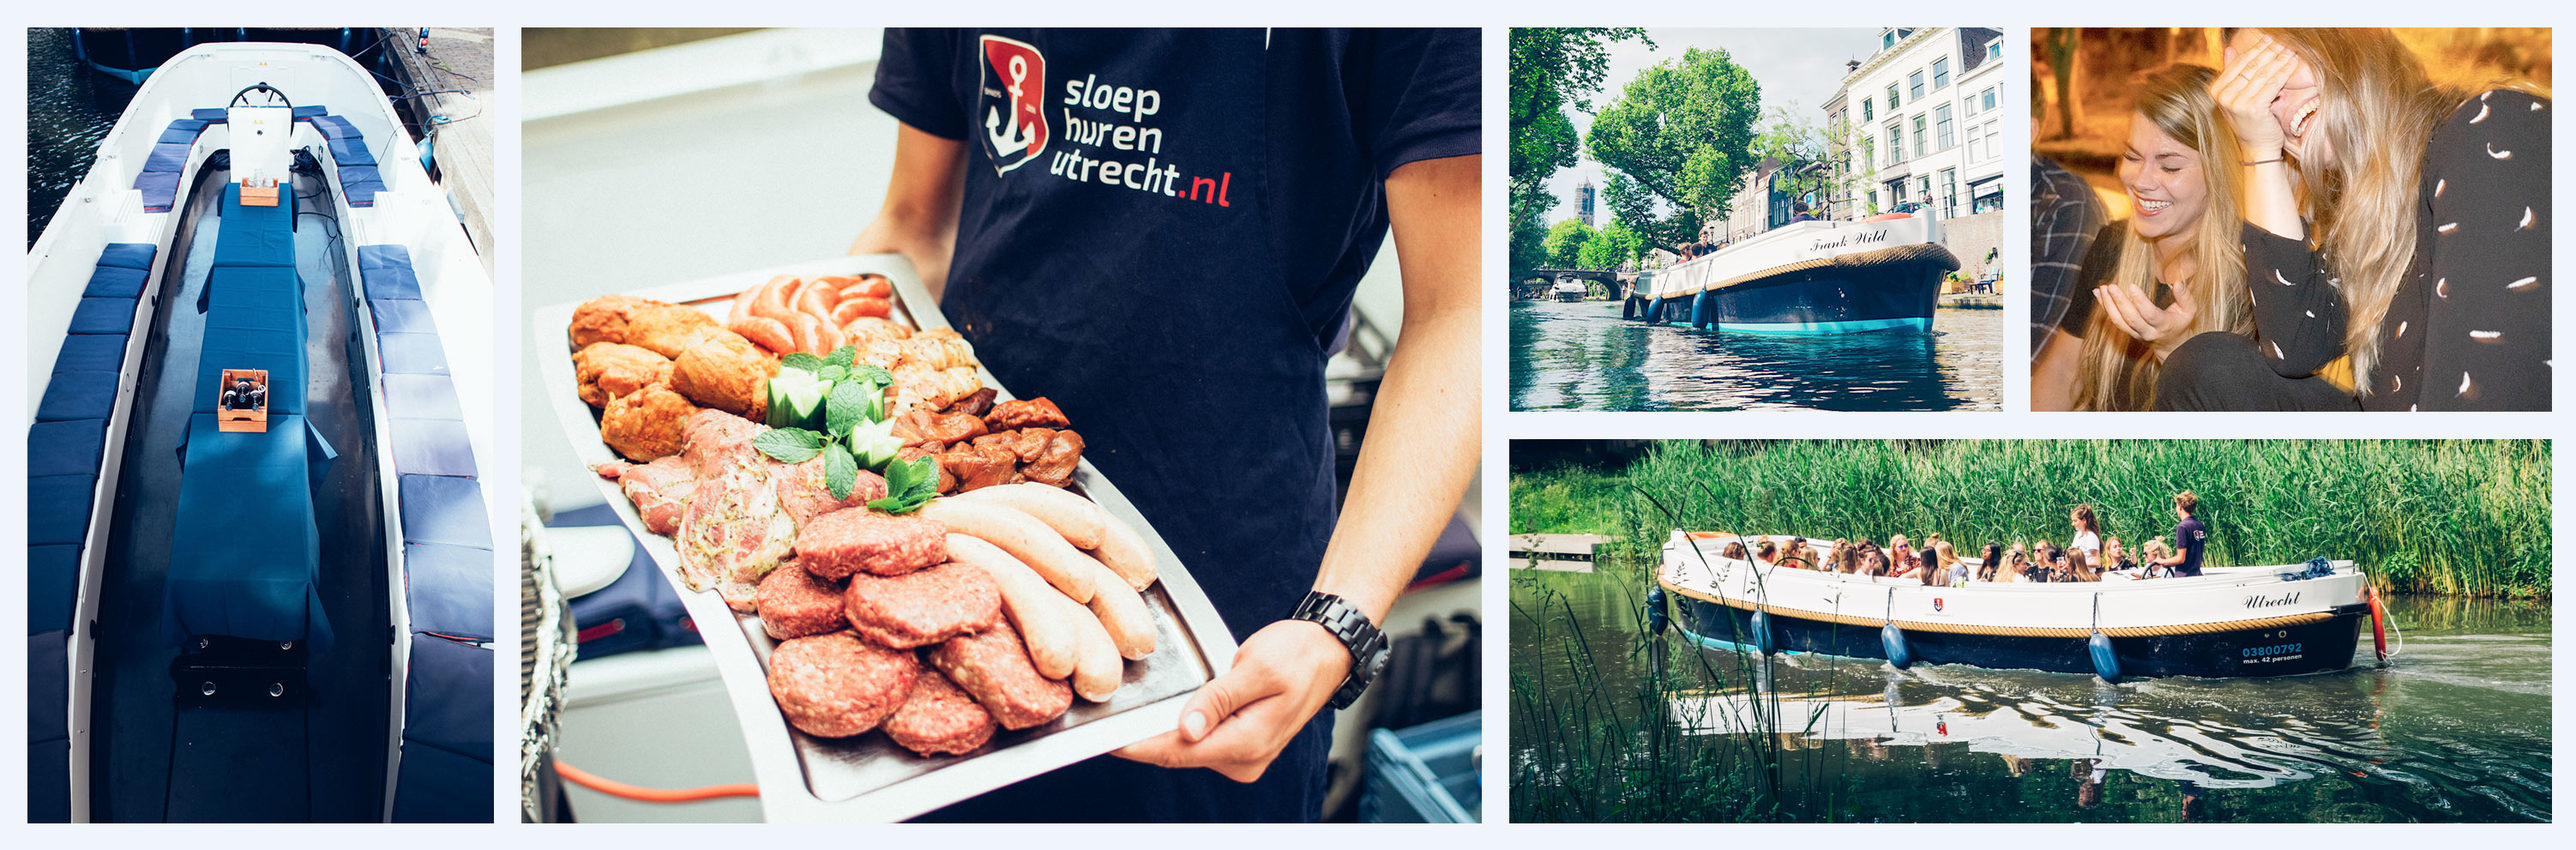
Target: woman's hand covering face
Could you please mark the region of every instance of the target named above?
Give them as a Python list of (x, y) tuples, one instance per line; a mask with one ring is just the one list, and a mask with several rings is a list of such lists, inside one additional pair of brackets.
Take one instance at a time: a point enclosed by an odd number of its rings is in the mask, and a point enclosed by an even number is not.
[(2248, 162), (2278, 157), (2284, 145), (2284, 133), (2279, 120), (2270, 109), (2301, 61), (2286, 47), (2266, 36), (2259, 45), (2247, 52), (2231, 51), (2227, 64), (2213, 84), (2212, 95), (2229, 124)]

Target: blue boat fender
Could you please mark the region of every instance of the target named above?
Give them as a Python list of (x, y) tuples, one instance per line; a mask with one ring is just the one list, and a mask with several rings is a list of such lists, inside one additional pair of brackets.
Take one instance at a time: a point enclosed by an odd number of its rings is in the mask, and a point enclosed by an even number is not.
[(2097, 593), (2094, 598), (2094, 628), (2088, 642), (2088, 651), (2096, 674), (2106, 682), (2117, 683), (2122, 676), (2114, 645), (2109, 637), (2099, 629), (2099, 610), (2100, 598)]
[(1754, 647), (1760, 654), (1767, 655), (1772, 654), (1774, 647), (1770, 619), (1766, 612), (1756, 610), (1750, 620), (1751, 635)]
[(1669, 624), (1669, 616), (1667, 610), (1667, 598), (1664, 591), (1659, 585), (1650, 589), (1647, 599), (1647, 616), (1648, 624), (1653, 634), (1660, 635), (1666, 630)]
[(1649, 324), (1659, 324), (1662, 320), (1662, 316), (1664, 308), (1664, 299), (1658, 298), (1649, 298), (1646, 303), (1643, 314), (1644, 321)]
[(1691, 306), (1690, 321), (1691, 326), (1697, 329), (1707, 329), (1716, 321), (1713, 294), (1708, 291), (1702, 291), (1693, 297)]
[(1900, 670), (1908, 668), (1913, 660), (1901, 629), (1892, 620), (1882, 627), (1881, 638), (1886, 657), (1890, 664)]

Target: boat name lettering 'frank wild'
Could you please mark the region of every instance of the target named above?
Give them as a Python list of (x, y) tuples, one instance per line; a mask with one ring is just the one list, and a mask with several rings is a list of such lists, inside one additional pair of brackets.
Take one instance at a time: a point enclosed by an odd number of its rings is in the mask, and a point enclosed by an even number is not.
[(2297, 604), (2301, 594), (2295, 591), (2276, 597), (2267, 597), (2259, 594), (2246, 597), (2244, 607), (2251, 609), (2278, 607)]
[(1884, 227), (1866, 231), (1846, 233), (1839, 239), (1833, 241), (1817, 240), (1812, 243), (1809, 250), (1814, 251), (1823, 251), (1847, 247), (1857, 244), (1867, 244), (1887, 241), (1892, 230)]

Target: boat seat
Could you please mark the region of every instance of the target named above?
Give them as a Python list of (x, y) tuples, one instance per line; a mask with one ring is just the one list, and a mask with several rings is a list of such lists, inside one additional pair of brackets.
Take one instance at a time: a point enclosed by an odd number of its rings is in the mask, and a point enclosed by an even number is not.
[(391, 819), (397, 822), (489, 823), (491, 810), (493, 737), (491, 732), (493, 649), (415, 632), (409, 656), (403, 731)]
[(405, 594), (409, 602), (411, 628), (415, 631), (487, 641), (497, 638), (491, 608), (495, 559), (492, 550), (444, 544), (415, 543), (404, 545)]
[[(180, 177), (190, 158), (195, 145), (207, 127), (228, 122), (228, 112), (222, 108), (196, 108), (189, 117), (171, 121), (162, 132), (132, 187), (143, 193), (146, 212), (169, 212), (177, 199)], [(326, 140), (337, 166), (343, 195), (353, 207), (372, 207), (374, 194), (387, 190), (376, 162), (361, 133), (349, 120), (330, 114), (324, 105), (306, 105), (293, 107), (294, 120), (311, 122)]]
[(303, 416), (271, 411), (266, 432), (221, 432), (214, 414), (200, 411), (190, 417), (173, 538), (186, 543), (187, 557), (172, 558), (165, 581), (163, 635), (173, 643), (203, 635), (305, 643), (315, 656), (329, 650), (331, 631), (318, 594), (319, 542), (312, 493), (318, 467), (326, 466), (330, 451)]
[(78, 590), (81, 546), (77, 544), (30, 545), (28, 556), (28, 630), (30, 634), (68, 630), (72, 621)]
[(39, 405), (35, 419), (40, 422), (85, 419), (106, 420), (112, 412), (121, 375), (117, 372), (99, 371), (66, 372), (58, 371), (51, 376)]
[(450, 372), (436, 334), (406, 333), (380, 333), (378, 338), (382, 371), (391, 374), (397, 373), (446, 375)]
[(69, 822), (70, 818), (70, 746), (68, 728), (68, 632), (58, 629), (31, 634), (29, 641), (29, 719), (31, 738), (28, 753), (28, 819), (30, 823)]
[(328, 148), (335, 163), (342, 166), (361, 165), (373, 166), (377, 164), (363, 140), (353, 138), (332, 140), (328, 140)]
[[(123, 373), (134, 311), (147, 281), (158, 246), (142, 243), (117, 243), (104, 246), (69, 332), (61, 344), (28, 432), (28, 630), (31, 635), (68, 631), (76, 605), (83, 548), (96, 504), (96, 483), (102, 471), (108, 426)], [(57, 669), (50, 680), (40, 673), (48, 653), (40, 650), (31, 654), (31, 694), (67, 695), (68, 682)], [(32, 721), (33, 741), (65, 741), (66, 728)], [(32, 700), (31, 705), (57, 701), (51, 696)]]

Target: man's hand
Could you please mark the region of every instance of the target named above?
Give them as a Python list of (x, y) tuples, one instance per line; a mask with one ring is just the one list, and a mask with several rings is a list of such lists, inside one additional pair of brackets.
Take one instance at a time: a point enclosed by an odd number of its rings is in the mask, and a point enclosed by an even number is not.
[(1164, 767), (1206, 767), (1240, 783), (1258, 779), (1303, 725), (1325, 705), (1350, 672), (1352, 661), (1348, 650), (1319, 624), (1300, 620), (1284, 620), (1261, 629), (1239, 646), (1230, 669), (1198, 690), (1184, 708), (1179, 729), (1116, 751), (1117, 756)]

